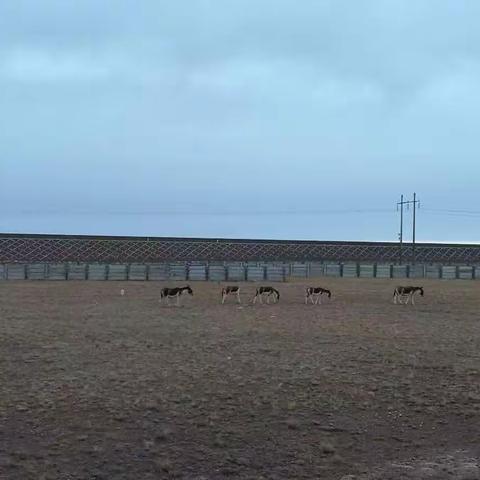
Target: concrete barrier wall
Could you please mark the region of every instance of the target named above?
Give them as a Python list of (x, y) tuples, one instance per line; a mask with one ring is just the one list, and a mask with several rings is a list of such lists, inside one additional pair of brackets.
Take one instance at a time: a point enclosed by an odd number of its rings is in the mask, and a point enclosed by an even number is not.
[(22, 280), (26, 279), (26, 265), (22, 264), (7, 264), (6, 267), (6, 278), (10, 280)]
[(249, 265), (248, 267), (247, 265), (247, 280), (250, 281), (261, 281), (265, 279), (265, 267), (261, 266), (253, 266)]
[(243, 266), (235, 265), (231, 265), (227, 266), (227, 280), (230, 281), (244, 281), (246, 278), (246, 271), (244, 267)]
[(290, 269), (290, 276), (298, 278), (306, 278), (308, 275), (308, 265), (306, 264), (291, 264)]
[(379, 278), (391, 278), (392, 276), (392, 265), (381, 264), (377, 264), (376, 269), (376, 277)]
[(207, 278), (207, 267), (204, 265), (193, 265), (189, 267), (188, 272), (188, 279), (194, 281), (205, 281)]
[(424, 278), (425, 276), (425, 266), (423, 265), (410, 265), (409, 268), (409, 277), (412, 278)]
[(408, 276), (408, 266), (406, 265), (393, 265), (392, 268), (392, 278), (407, 278)]
[(472, 279), (474, 274), (474, 270), (472, 266), (459, 266), (458, 269), (458, 278), (464, 280), (470, 280)]
[(346, 278), (353, 278), (358, 277), (358, 265), (356, 264), (343, 264), (343, 270), (340, 275)]
[(148, 270), (147, 271), (147, 277), (149, 280), (156, 281), (163, 281), (169, 279), (168, 274), (169, 275), (168, 271), (167, 266), (166, 264), (151, 264), (147, 265)]
[(113, 280), (118, 281), (127, 280), (128, 276), (128, 265), (124, 264), (110, 264), (107, 269), (108, 275), (107, 279), (109, 280)]
[(225, 266), (223, 265), (211, 265), (208, 269), (209, 280), (214, 281), (225, 281), (227, 278), (227, 270)]
[(45, 264), (30, 264), (32, 265), (27, 265), (26, 270), (27, 268), (27, 279), (32, 280), (43, 280), (47, 278), (47, 265)]
[(446, 279), (456, 279), (457, 277), (457, 267), (455, 266), (442, 266), (441, 269), (441, 278)]
[(185, 264), (171, 264), (168, 269), (169, 275), (168, 273), (168, 278), (171, 280), (183, 281), (187, 280), (187, 268)]
[(128, 275), (128, 280), (137, 281), (143, 281), (147, 280), (147, 265), (141, 264), (132, 264), (129, 266)]
[(322, 263), (311, 263), (309, 268), (309, 272), (308, 276), (313, 278), (326, 276), (325, 275), (325, 265)]
[(452, 280), (457, 279), (465, 280), (480, 279), (480, 266), (462, 265), (400, 265), (365, 263), (329, 263), (311, 262), (299, 263), (265, 262), (240, 262), (208, 264), (208, 262), (178, 263), (121, 264), (77, 263), (64, 263), (0, 264), (0, 280), (67, 280), (156, 281), (228, 281), (281, 282), (289, 279), (326, 277), (365, 278), (420, 278)]
[(358, 269), (359, 275), (362, 278), (373, 278), (375, 275), (375, 265), (371, 264), (360, 264)]
[(476, 279), (480, 280), (480, 266), (475, 266), (474, 269), (474, 279)]
[(286, 276), (285, 273), (285, 267), (282, 265), (267, 265), (266, 268), (266, 279), (270, 281), (279, 282), (285, 281)]
[(324, 267), (325, 276), (336, 277), (340, 277), (342, 273), (342, 266), (339, 264), (326, 264)]
[(69, 264), (68, 267), (67, 279), (70, 280), (86, 280), (87, 278), (87, 265), (85, 264)]
[(50, 280), (66, 280), (67, 278), (67, 264), (65, 264), (59, 263), (61, 264), (48, 264), (46, 269), (47, 275), (47, 279)]
[(87, 279), (90, 280), (94, 280), (98, 281), (107, 280), (107, 265), (99, 264), (89, 264), (87, 268)]
[(436, 265), (427, 265), (425, 271), (425, 278), (436, 279), (440, 278), (441, 274), (441, 271), (440, 266)]

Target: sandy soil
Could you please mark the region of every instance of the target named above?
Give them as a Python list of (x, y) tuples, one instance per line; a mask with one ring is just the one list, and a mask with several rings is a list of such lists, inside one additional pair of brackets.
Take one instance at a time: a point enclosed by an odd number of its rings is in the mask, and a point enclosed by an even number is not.
[(181, 308), (161, 306), (157, 300), (163, 283), (107, 282), (0, 282), (0, 479), (9, 479), (224, 479), (444, 479), (469, 480), (480, 479), (480, 281), (422, 281), (427, 293), (415, 306), (392, 305), (391, 294), (398, 281), (327, 278), (314, 283), (332, 289), (334, 298), (320, 306), (303, 305), (304, 282), (276, 284), (282, 295), (277, 305), (251, 305), (255, 284), (242, 284), (243, 305), (220, 304), (220, 284), (193, 282), (194, 296), (185, 300)]

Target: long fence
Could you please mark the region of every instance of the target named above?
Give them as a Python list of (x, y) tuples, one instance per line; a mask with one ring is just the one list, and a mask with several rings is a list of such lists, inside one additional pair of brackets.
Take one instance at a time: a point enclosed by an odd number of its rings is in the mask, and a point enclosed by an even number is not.
[[(22, 262), (27, 263), (60, 263), (69, 262), (92, 263), (149, 263), (183, 261), (231, 261), (244, 262), (248, 261), (289, 262), (337, 262), (398, 263), (400, 254), (398, 242), (357, 242), (223, 239), (195, 238), (135, 237), (0, 234), (0, 263)], [(480, 265), (480, 245), (417, 243), (415, 251), (416, 263), (430, 263), (466, 265)], [(403, 262), (407, 263), (413, 260), (413, 252), (412, 245), (405, 242), (402, 255)]]
[(49, 280), (148, 281), (263, 281), (280, 282), (295, 278), (340, 277), (351, 278), (414, 278), (480, 280), (480, 266), (462, 265), (401, 265), (378, 263), (288, 262), (200, 262), (129, 263), (73, 263), (69, 262), (57, 263), (12, 263), (0, 264), (0, 280)]

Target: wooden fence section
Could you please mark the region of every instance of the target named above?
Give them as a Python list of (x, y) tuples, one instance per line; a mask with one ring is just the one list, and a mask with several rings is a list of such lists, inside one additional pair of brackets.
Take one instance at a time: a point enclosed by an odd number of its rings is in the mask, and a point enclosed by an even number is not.
[(211, 281), (220, 282), (224, 281), (283, 282), (289, 279), (331, 277), (356, 278), (396, 278), (460, 280), (469, 280), (480, 279), (480, 266), (458, 265), (401, 265), (358, 263), (330, 263), (308, 262), (303, 263), (267, 262), (227, 262), (210, 264), (206, 262), (147, 263), (143, 264), (114, 263), (110, 264), (94, 263), (20, 263), (0, 264), (0, 280), (56, 280), (83, 281), (87, 280), (106, 281)]

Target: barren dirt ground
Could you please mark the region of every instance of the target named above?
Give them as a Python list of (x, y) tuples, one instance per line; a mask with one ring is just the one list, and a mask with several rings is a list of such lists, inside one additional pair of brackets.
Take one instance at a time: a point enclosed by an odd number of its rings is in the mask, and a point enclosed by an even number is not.
[(0, 479), (9, 479), (211, 479), (441, 479), (474, 480), (480, 478), (480, 281), (421, 281), (427, 292), (415, 306), (392, 305), (392, 289), (400, 280), (326, 279), (310, 282), (333, 289), (333, 300), (317, 306), (303, 304), (304, 282), (276, 284), (282, 295), (278, 305), (251, 305), (255, 284), (242, 284), (242, 305), (220, 304), (220, 284), (192, 281), (194, 293), (180, 308), (161, 306), (158, 301), (161, 283), (111, 282), (0, 282)]

